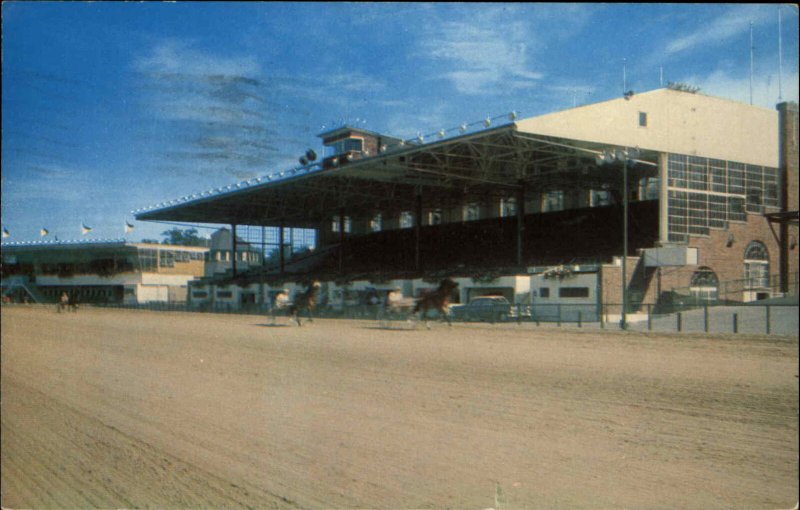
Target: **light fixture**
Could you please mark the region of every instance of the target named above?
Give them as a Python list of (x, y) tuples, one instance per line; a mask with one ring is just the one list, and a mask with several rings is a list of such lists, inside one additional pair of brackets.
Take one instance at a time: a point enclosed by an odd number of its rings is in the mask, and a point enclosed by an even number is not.
[(514, 121), (518, 118), (517, 112), (516, 111), (512, 111), (509, 115), (509, 120), (513, 122)]
[(734, 237), (733, 233), (729, 233), (729, 234), (726, 241), (726, 247), (731, 247), (734, 243)]
[(459, 127), (459, 130), (461, 134), (465, 133), (467, 129), (467, 125), (466, 123), (462, 123)]
[(420, 133), (417, 134), (417, 139), (419, 143), (423, 143), (424, 141), (424, 136)]
[(492, 121), (491, 120), (488, 116), (483, 122), (484, 127), (488, 128), (491, 124)]
[(440, 129), (438, 133), (439, 139), (444, 138), (445, 134), (445, 130), (444, 129)]
[(317, 156), (316, 152), (312, 149), (308, 149), (306, 152), (305, 156), (308, 161), (312, 162), (316, 160)]

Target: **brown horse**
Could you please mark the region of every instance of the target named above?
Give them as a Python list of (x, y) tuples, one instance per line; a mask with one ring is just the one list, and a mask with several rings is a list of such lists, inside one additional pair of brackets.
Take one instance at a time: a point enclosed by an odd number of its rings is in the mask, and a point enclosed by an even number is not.
[[(430, 291), (425, 291), (420, 295), (412, 312), (413, 315), (421, 311), (421, 318), (425, 319), (428, 311), (432, 309), (437, 310), (441, 316), (448, 322), (448, 325), (452, 325), (448, 314), (447, 307), (452, 293), (459, 285), (451, 279), (447, 278), (441, 281), (437, 289)], [(430, 328), (426, 319), (426, 327)]]
[(296, 321), (298, 326), (301, 326), (299, 312), (305, 309), (308, 313), (309, 322), (313, 322), (313, 310), (316, 308), (317, 294), (321, 286), (320, 282), (314, 280), (308, 287), (305, 292), (301, 292), (295, 295), (295, 297), (292, 303), (288, 308), (290, 316)]

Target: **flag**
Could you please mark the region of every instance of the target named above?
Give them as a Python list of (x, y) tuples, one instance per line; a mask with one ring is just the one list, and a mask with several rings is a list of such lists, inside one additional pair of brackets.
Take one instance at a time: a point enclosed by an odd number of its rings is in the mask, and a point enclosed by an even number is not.
[(3, 228), (2, 232), (2, 236), (3, 238), (7, 238), (10, 237), (10, 232), (5, 228)]
[(88, 233), (92, 230), (92, 228), (87, 226), (84, 224), (82, 224), (81, 229), (82, 235), (84, 235)]
[(40, 236), (44, 237), (45, 236), (49, 234), (49, 230), (45, 229), (47, 228), (43, 228), (41, 229), (40, 230)]
[(126, 234), (129, 233), (134, 230), (134, 225), (126, 221), (125, 224), (125, 232)]

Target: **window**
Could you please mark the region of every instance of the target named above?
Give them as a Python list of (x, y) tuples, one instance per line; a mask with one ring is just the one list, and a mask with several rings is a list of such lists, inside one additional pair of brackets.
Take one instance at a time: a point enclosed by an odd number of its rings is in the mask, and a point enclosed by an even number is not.
[(370, 221), (370, 230), (373, 232), (380, 232), (382, 229), (382, 215), (378, 212)]
[(436, 209), (428, 212), (428, 225), (438, 225), (442, 223), (442, 213), (440, 209)]
[(647, 113), (645, 112), (639, 112), (639, 126), (642, 127), (647, 127)]
[(550, 290), (549, 287), (541, 287), (539, 290), (539, 296), (542, 298), (549, 298), (550, 294)]
[(610, 205), (611, 200), (611, 196), (609, 191), (605, 190), (591, 190), (590, 201), (590, 207), (601, 207)]
[(216, 295), (218, 299), (219, 298), (232, 298), (232, 291), (217, 291)]
[(334, 142), (326, 148), (327, 155), (337, 155), (349, 152), (363, 152), (363, 140), (359, 138), (348, 138)]
[[(345, 216), (343, 221), (344, 225), (344, 233), (351, 233), (352, 221), (349, 216)], [(340, 219), (338, 215), (332, 218), (332, 223), (331, 228), (332, 232), (339, 232), (340, 224)]]
[(690, 292), (698, 301), (716, 301), (718, 297), (719, 281), (717, 276), (713, 270), (708, 267), (703, 266), (693, 273), (690, 283)]
[(517, 209), (516, 198), (502, 198), (500, 206), (500, 213), (501, 217), (508, 217), (516, 215)]
[(147, 272), (148, 271), (154, 271), (157, 267), (157, 250), (153, 249), (140, 249), (138, 253), (139, 260), (141, 271)]
[(195, 291), (192, 293), (192, 297), (195, 298), (200, 299), (204, 299), (208, 297), (208, 293), (204, 291)]
[(400, 228), (409, 228), (413, 227), (414, 223), (413, 216), (411, 212), (407, 211), (400, 212), (399, 224), (400, 222)]
[(543, 203), (543, 212), (560, 211), (564, 209), (564, 192), (560, 190), (556, 190), (545, 193)]
[(480, 219), (480, 208), (479, 204), (475, 203), (471, 203), (464, 206), (463, 213), (463, 217), (464, 221), (471, 221)]
[(559, 290), (559, 298), (584, 298), (589, 297), (589, 287), (560, 287)]
[(765, 288), (769, 287), (769, 259), (767, 250), (765, 245), (758, 241), (752, 241), (746, 248), (744, 256), (744, 272), (745, 284), (747, 288)]

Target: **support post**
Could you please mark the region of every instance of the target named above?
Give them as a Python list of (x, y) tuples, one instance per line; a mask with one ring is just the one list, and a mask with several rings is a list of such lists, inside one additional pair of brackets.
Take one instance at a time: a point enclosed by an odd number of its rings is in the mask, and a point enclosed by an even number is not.
[(518, 182), (519, 189), (518, 187), (516, 198), (516, 262), (518, 266), (522, 266), (524, 258), (523, 240), (524, 236), (525, 199), (525, 182), (521, 178)]
[(622, 274), (622, 307), (620, 324), (620, 328), (624, 330), (627, 329), (627, 320), (626, 316), (628, 309), (627, 274), (626, 267), (626, 263), (628, 251), (628, 200), (628, 161), (624, 159), (623, 164), (623, 237)]
[(237, 249), (236, 228), (236, 224), (232, 224), (232, 271), (234, 279), (237, 275), (237, 262), (236, 258), (237, 254)]
[(415, 250), (414, 269), (419, 272), (422, 269), (421, 264), (420, 249), (422, 221), (422, 197), (421, 190), (418, 189), (415, 198), (415, 209), (414, 213), (415, 229)]
[(282, 275), (285, 271), (285, 265), (284, 242), (284, 221), (285, 220), (281, 219), (279, 227), (279, 270)]
[(344, 273), (344, 254), (345, 232), (344, 233), (345, 225), (344, 208), (340, 206), (339, 213), (338, 221), (339, 227), (339, 251), (338, 255), (339, 259), (339, 273)]

